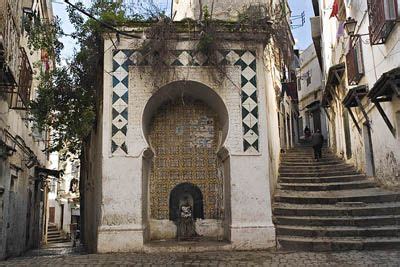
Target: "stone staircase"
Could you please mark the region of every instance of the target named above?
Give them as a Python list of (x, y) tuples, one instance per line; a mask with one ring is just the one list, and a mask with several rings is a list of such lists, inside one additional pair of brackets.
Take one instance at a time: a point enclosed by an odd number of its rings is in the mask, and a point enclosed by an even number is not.
[(277, 239), (280, 246), (284, 249), (292, 250), (317, 251), (379, 249), (400, 248), (400, 192), (391, 191), (379, 188), (375, 183), (364, 175), (359, 173), (350, 165), (346, 164), (327, 149), (323, 148), (323, 158), (318, 162), (314, 162), (312, 147), (304, 145), (288, 151), (282, 155), (278, 188), (275, 194), (273, 207), (274, 221), (277, 231)]
[(56, 225), (49, 224), (48, 226), (47, 241), (48, 244), (60, 243), (69, 242), (69, 240), (63, 237), (61, 231), (59, 230), (58, 229)]

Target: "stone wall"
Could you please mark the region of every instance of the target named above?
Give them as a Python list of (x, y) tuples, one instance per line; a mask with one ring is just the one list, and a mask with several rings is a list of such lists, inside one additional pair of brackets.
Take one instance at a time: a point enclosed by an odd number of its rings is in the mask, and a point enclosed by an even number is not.
[(270, 4), (270, 1), (264, 0), (229, 0), (231, 1), (223, 0), (201, 0), (203, 1), (195, 0), (173, 0), (173, 14), (175, 14), (175, 20), (179, 21), (185, 18), (199, 19), (201, 8), (200, 2), (203, 7), (207, 7), (208, 11), (212, 14), (215, 19), (231, 20), (237, 18), (239, 13), (244, 11), (249, 5), (255, 5), (262, 4), (266, 5)]
[[(357, 169), (375, 177), (378, 182), (385, 186), (391, 187), (400, 185), (399, 173), (400, 147), (400, 139), (398, 135), (393, 135), (375, 106), (366, 96), (361, 101), (363, 107), (367, 114), (371, 124), (372, 147), (374, 159), (371, 165), (366, 161), (366, 136), (367, 132), (364, 127), (366, 120), (359, 107), (353, 107), (352, 110), (355, 115), (356, 121), (361, 130), (357, 129), (356, 125), (350, 118), (350, 136), (352, 156), (346, 157), (346, 143), (344, 136), (343, 106), (342, 102), (348, 91), (354, 87), (348, 85), (347, 78), (345, 73), (339, 86), (334, 89), (339, 98), (332, 102), (332, 107), (329, 111), (331, 119), (329, 125), (330, 145), (336, 144), (335, 151), (337, 155), (356, 165)], [(361, 36), (362, 60), (365, 73), (357, 85), (366, 85), (368, 90), (372, 89), (377, 81), (384, 73), (400, 66), (398, 60), (398, 53), (400, 46), (398, 39), (400, 32), (400, 26), (397, 22), (385, 43), (380, 45), (369, 45), (368, 36)], [(345, 61), (346, 50), (348, 43), (348, 36), (337, 38), (338, 26), (336, 19), (330, 19), (328, 12), (322, 12), (323, 16), (321, 16), (323, 28), (322, 40), (323, 46), (322, 53), (324, 74), (325, 80), (331, 66)], [(366, 1), (357, 1), (357, 5), (346, 6), (347, 16), (353, 18), (358, 22), (355, 34), (365, 34), (369, 32), (369, 21)], [(389, 102), (381, 103), (383, 109), (389, 119), (398, 132), (400, 128), (396, 115), (400, 110), (399, 98), (393, 93), (393, 99)], [(321, 10), (328, 7), (324, 1), (319, 1)], [(375, 168), (375, 172), (372, 171), (372, 164)]]
[[(122, 251), (143, 251), (145, 240), (149, 240), (151, 227), (161, 229), (150, 222), (148, 181), (151, 167), (152, 147), (146, 137), (151, 116), (161, 102), (176, 92), (182, 92), (173, 88), (185, 85), (189, 88), (185, 93), (205, 102), (220, 114), (226, 113), (222, 126), (225, 136), (219, 154), (224, 180), (224, 220), (220, 224), (223, 230), (215, 222), (199, 221), (197, 226), (205, 233), (224, 233), (224, 238), (230, 240), (234, 247), (244, 249), (271, 247), (275, 245), (275, 233), (272, 221), (269, 187), (268, 146), (267, 117), (265, 100), (267, 87), (263, 75), (265, 70), (263, 64), (255, 64), (263, 61), (263, 47), (233, 42), (227, 52), (222, 54), (235, 64), (226, 66), (226, 78), (215, 81), (215, 75), (209, 75), (216, 71), (211, 66), (193, 65), (188, 64), (188, 58), (196, 59), (190, 50), (195, 44), (191, 42), (179, 42), (172, 54), (178, 59), (171, 62), (176, 64), (166, 68), (164, 73), (154, 74), (151, 68), (139, 65), (135, 53), (141, 42), (122, 38), (115, 49), (110, 39), (105, 41), (104, 107), (102, 125), (103, 135), (102, 139), (101, 220), (99, 221), (97, 251), (101, 252)], [(173, 227), (167, 226), (162, 231), (173, 233)]]

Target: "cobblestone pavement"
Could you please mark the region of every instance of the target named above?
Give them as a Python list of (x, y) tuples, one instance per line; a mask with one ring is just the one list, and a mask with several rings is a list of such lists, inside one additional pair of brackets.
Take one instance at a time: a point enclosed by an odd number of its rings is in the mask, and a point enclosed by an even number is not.
[(400, 266), (400, 251), (354, 251), (338, 253), (287, 252), (277, 251), (233, 252), (217, 252), (195, 253), (184, 254), (180, 253), (160, 254), (138, 254), (134, 253), (126, 254), (94, 254), (80, 255), (78, 252), (67, 255), (35, 256), (31, 254), (27, 256), (6, 261), (0, 262), (0, 266), (298, 266), (296, 267), (305, 266)]

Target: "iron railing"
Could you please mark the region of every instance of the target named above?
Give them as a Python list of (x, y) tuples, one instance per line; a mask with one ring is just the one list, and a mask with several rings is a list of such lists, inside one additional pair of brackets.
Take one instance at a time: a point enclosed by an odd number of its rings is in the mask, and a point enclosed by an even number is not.
[(395, 24), (398, 16), (397, 8), (398, 4), (398, 0), (368, 0), (368, 8), (370, 27), (369, 25), (370, 41), (372, 45), (375, 45), (385, 43)]

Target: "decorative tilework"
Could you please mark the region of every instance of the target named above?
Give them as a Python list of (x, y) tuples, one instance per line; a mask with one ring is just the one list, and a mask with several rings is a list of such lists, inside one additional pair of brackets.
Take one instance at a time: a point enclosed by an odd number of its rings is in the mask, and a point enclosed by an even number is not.
[[(259, 152), (259, 133), (257, 84), (256, 55), (254, 51), (244, 50), (220, 50), (217, 56), (219, 64), (241, 66), (242, 123), (243, 129), (243, 148), (245, 152)], [(128, 95), (129, 81), (129, 66), (144, 66), (149, 65), (150, 59), (145, 58), (140, 51), (134, 50), (115, 50), (113, 53), (113, 88), (112, 105), (113, 109), (112, 120), (112, 154), (128, 154), (126, 143), (128, 123), (128, 111), (129, 99)], [(171, 51), (167, 63), (173, 66), (208, 66), (209, 64), (207, 57), (201, 53), (190, 50), (177, 50)]]
[(216, 113), (203, 102), (185, 96), (184, 101), (177, 99), (166, 103), (159, 108), (152, 121), (149, 133), (155, 153), (151, 169), (149, 185), (150, 189), (150, 211), (152, 219), (169, 219), (169, 199), (171, 191), (178, 185), (184, 183), (190, 183), (197, 186), (202, 191), (204, 202), (204, 214), (206, 219), (221, 219), (223, 214), (223, 180), (218, 171), (218, 165), (217, 150), (219, 134), (221, 127)]

